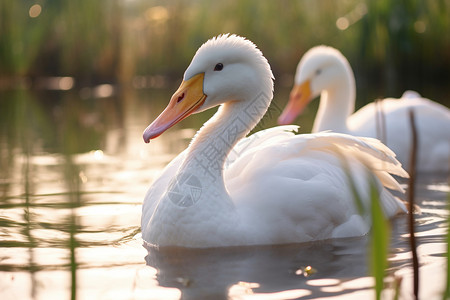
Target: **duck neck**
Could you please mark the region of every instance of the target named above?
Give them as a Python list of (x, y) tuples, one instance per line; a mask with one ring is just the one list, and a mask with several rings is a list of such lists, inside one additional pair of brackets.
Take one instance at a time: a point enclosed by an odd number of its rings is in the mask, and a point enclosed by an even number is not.
[(200, 180), (204, 186), (220, 189), (226, 191), (223, 178), (223, 170), (227, 157), (233, 149), (237, 142), (248, 134), (260, 120), (265, 113), (270, 103), (270, 99), (262, 99), (265, 97), (261, 97), (248, 105), (248, 101), (230, 102), (222, 105), (214, 116), (204, 124), (193, 139), (187, 151), (186, 157), (180, 168), (178, 173), (183, 173), (188, 172), (192, 174)]
[(342, 81), (338, 84), (336, 84), (332, 87), (322, 91), (318, 110), (313, 127), (313, 132), (318, 132), (328, 130), (332, 130), (336, 132), (346, 133), (350, 132), (347, 125), (347, 118), (354, 112), (355, 106), (355, 84), (353, 74), (347, 72), (345, 76), (341, 77)]

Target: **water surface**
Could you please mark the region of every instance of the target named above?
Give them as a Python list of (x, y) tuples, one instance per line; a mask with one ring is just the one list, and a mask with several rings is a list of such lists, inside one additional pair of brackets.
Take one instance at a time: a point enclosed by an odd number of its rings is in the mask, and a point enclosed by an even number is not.
[[(146, 299), (298, 299), (326, 298), (359, 299), (363, 296), (373, 296), (373, 280), (368, 276), (367, 257), (368, 237), (355, 238), (294, 245), (198, 250), (174, 249), (163, 251), (143, 247), (140, 232), (141, 204), (146, 191), (163, 167), (187, 146), (195, 131), (214, 112), (207, 112), (187, 119), (148, 145), (142, 142), (141, 132), (163, 109), (170, 96), (170, 89), (133, 91), (115, 90), (112, 97), (94, 97), (85, 91), (31, 93), (24, 90), (1, 93), (0, 105), (0, 299)], [(447, 217), (446, 200), (449, 190), (446, 177), (421, 177), (417, 190), (417, 200), (422, 212), (416, 216), (421, 268), (421, 294), (428, 299), (439, 298), (444, 285)], [(387, 282), (395, 276), (403, 276), (402, 293), (407, 299), (411, 292), (412, 273), (406, 221), (406, 216), (399, 216), (392, 221), (391, 251)], [(273, 126), (281, 105), (276, 102), (272, 109), (273, 115), (266, 116), (260, 128)], [(311, 116), (305, 116), (304, 133), (310, 129)], [(287, 98), (286, 89), (279, 98)]]

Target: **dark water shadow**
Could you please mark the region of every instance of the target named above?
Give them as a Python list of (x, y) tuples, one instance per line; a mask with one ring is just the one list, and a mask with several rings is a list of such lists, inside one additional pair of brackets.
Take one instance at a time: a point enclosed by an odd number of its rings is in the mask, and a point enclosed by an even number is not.
[[(147, 247), (148, 253), (146, 260), (147, 264), (158, 270), (157, 279), (161, 286), (177, 288), (182, 292), (182, 299), (227, 299), (232, 286), (239, 283), (257, 283), (251, 287), (253, 293), (274, 293), (292, 290), (302, 290), (300, 299), (309, 299), (342, 295), (355, 291), (351, 289), (335, 289), (331, 292), (324, 292), (322, 288), (328, 285), (334, 286), (347, 280), (363, 277), (367, 275), (366, 251), (367, 237), (355, 238), (300, 244), (268, 246), (218, 248), (212, 249), (191, 249), (181, 248), (159, 249)], [(336, 279), (323, 284), (309, 284), (316, 279)], [(313, 272), (309, 273), (304, 269), (308, 266), (312, 267)]]

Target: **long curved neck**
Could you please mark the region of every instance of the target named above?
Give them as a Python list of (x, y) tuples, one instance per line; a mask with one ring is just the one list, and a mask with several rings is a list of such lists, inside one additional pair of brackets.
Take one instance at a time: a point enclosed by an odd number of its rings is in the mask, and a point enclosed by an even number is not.
[(223, 176), (223, 168), (227, 157), (238, 141), (246, 136), (256, 125), (264, 115), (270, 102), (270, 99), (258, 99), (262, 101), (254, 101), (248, 105), (247, 101), (237, 102), (229, 102), (222, 105), (214, 116), (204, 124), (193, 139), (187, 151), (186, 157), (178, 172), (188, 172), (194, 175), (202, 181), (204, 185), (211, 186), (224, 187)]
[(331, 130), (337, 132), (348, 133), (349, 131), (347, 124), (347, 118), (355, 111), (355, 102), (356, 92), (354, 76), (350, 68), (341, 79), (342, 80), (340, 84), (336, 84), (331, 88), (322, 91), (318, 110), (313, 127), (313, 132), (318, 132), (327, 130)]

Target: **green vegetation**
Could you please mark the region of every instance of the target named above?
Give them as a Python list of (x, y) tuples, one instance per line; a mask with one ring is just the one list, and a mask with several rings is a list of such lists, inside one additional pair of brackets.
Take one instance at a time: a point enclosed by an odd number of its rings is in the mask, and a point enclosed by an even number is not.
[[(450, 218), (448, 218), (447, 223), (446, 247), (446, 257), (447, 261), (446, 270), (446, 285), (445, 290), (443, 294), (443, 299), (449, 299), (450, 297)], [(447, 197), (447, 207), (450, 211), (450, 192)]]
[(192, 1), (182, 0), (160, 1), (127, 0), (27, 1), (20, 0), (0, 2), (0, 87), (9, 87), (16, 77), (63, 76), (74, 76), (78, 85), (88, 85), (104, 82), (120, 82), (129, 84), (136, 75), (146, 76), (162, 75), (172, 80), (178, 80), (199, 45), (214, 35), (230, 32), (248, 37), (261, 48), (271, 63), (279, 83), (289, 85), (297, 63), (304, 52), (314, 45), (325, 44), (338, 48), (348, 57), (355, 70), (359, 87), (359, 97), (366, 99), (374, 95), (367, 95), (367, 86), (379, 87), (378, 96), (399, 96), (406, 89), (415, 89), (430, 97), (444, 102), (443, 93), (438, 91), (449, 81), (450, 57), (450, 2), (443, 0), (407, 1), (379, 0), (317, 1), (313, 0), (264, 2), (253, 0), (217, 2), (204, 0)]
[(375, 285), (376, 299), (381, 299), (381, 293), (384, 287), (384, 283), (385, 271), (388, 265), (388, 260), (387, 262), (388, 255), (390, 232), (389, 221), (385, 219), (379, 200), (379, 196), (374, 184), (370, 184), (370, 188), (371, 202), (370, 200), (371, 208), (370, 206), (371, 217), (373, 221), (370, 244), (370, 267), (372, 275), (375, 279)]
[(118, 76), (117, 65), (120, 61), (120, 45), (119, 40), (122, 36), (121, 15), (119, 8), (119, 1), (21, 1), (0, 1), (0, 76), (4, 78), (22, 76), (74, 76), (79, 79), (94, 82), (98, 80), (113, 80)]
[(370, 201), (369, 206), (365, 205), (365, 201), (358, 192), (354, 178), (352, 176), (348, 163), (342, 155), (341, 163), (347, 175), (348, 185), (351, 189), (356, 206), (358, 209), (358, 213), (364, 218), (370, 217), (372, 224), (370, 235), (368, 263), (370, 267), (370, 272), (375, 281), (375, 299), (381, 299), (382, 292), (385, 287), (384, 281), (385, 277), (386, 269), (388, 266), (388, 259), (389, 243), (391, 232), (390, 224), (388, 219), (386, 219), (381, 206), (379, 193), (376, 186), (377, 185), (374, 177), (368, 173), (367, 176), (369, 185), (370, 197)]

